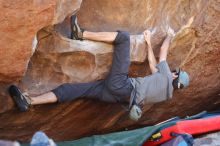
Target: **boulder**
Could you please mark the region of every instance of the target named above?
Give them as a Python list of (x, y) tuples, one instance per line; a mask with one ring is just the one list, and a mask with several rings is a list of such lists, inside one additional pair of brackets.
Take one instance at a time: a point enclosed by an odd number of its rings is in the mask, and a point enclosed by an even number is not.
[(2, 36), (0, 39), (0, 44), (1, 48), (0, 57), (1, 62), (0, 63), (0, 82), (11, 82), (20, 80), (24, 75), (27, 69), (28, 63), (31, 57), (35, 50), (36, 46), (36, 35), (39, 30), (46, 26), (53, 25), (62, 22), (66, 17), (71, 15), (79, 9), (82, 0), (49, 0), (45, 1), (37, 0), (0, 0), (0, 7), (1, 11), (0, 18), (1, 22), (0, 27), (0, 35)]
[[(128, 117), (128, 110), (119, 104), (111, 104), (95, 101), (83, 100), (83, 99), (67, 103), (42, 105), (32, 107), (29, 112), (22, 113), (16, 110), (11, 99), (7, 94), (6, 89), (9, 84), (1, 83), (0, 112), (0, 120), (5, 122), (0, 122), (0, 139), (17, 139), (23, 141), (28, 141), (34, 132), (40, 130), (44, 131), (51, 137), (56, 140), (70, 140), (94, 134), (101, 134), (114, 131), (131, 129), (155, 123), (176, 116), (183, 116), (195, 114), (203, 110), (212, 110), (219, 107), (220, 81), (220, 61), (219, 57), (220, 53), (220, 40), (219, 27), (220, 6), (217, 0), (194, 0), (190, 1), (156, 0), (152, 1), (148, 0), (84, 0), (78, 13), (77, 14), (80, 26), (91, 31), (113, 31), (120, 30), (129, 31), (131, 35), (131, 58), (132, 62), (129, 75), (133, 77), (149, 75), (149, 70), (147, 58), (147, 47), (143, 39), (142, 32), (146, 29), (150, 29), (154, 30), (152, 43), (154, 51), (157, 57), (168, 27), (172, 27), (176, 31), (176, 36), (172, 41), (168, 56), (168, 62), (172, 70), (179, 66), (189, 73), (191, 82), (189, 88), (174, 92), (173, 99), (165, 102), (144, 106), (144, 116), (137, 122), (131, 121)], [(27, 45), (27, 50), (21, 51), (16, 55), (10, 54), (4, 58), (0, 79), (5, 82), (10, 82), (14, 80), (21, 80), (18, 84), (22, 89), (32, 95), (37, 95), (48, 91), (63, 83), (70, 82), (75, 83), (92, 81), (105, 78), (108, 73), (111, 66), (113, 47), (109, 44), (99, 42), (85, 41), (78, 41), (69, 39), (70, 31), (69, 16), (64, 21), (65, 14), (61, 16), (62, 12), (68, 5), (59, 7), (60, 16), (56, 18), (63, 22), (55, 26), (43, 27), (47, 26), (40, 22), (41, 27), (36, 28), (28, 44), (26, 40), (23, 44)], [(32, 41), (37, 31), (38, 46), (31, 58), (31, 51)], [(7, 51), (16, 50), (11, 45), (19, 46), (19, 42), (8, 43), (11, 37), (4, 37), (4, 43), (9, 44)], [(67, 14), (71, 14), (78, 8), (80, 1), (75, 1), (75, 8), (69, 5), (67, 7), (73, 9)], [(14, 60), (19, 60), (19, 58), (24, 62), (23, 65), (12, 67)], [(16, 33), (18, 33), (24, 25), (18, 25)], [(65, 1), (55, 1), (54, 7), (63, 2)], [(37, 8), (40, 9), (47, 5), (40, 1), (38, 2), (44, 6)], [(51, 19), (47, 25), (56, 24)], [(25, 41), (26, 37), (18, 38)], [(46, 13), (43, 17), (50, 17)], [(27, 69), (24, 67), (29, 62)], [(24, 5), (25, 3), (18, 2), (19, 4)], [(10, 30), (0, 28), (3, 31)], [(28, 38), (31, 35), (25, 34)], [(15, 73), (14, 76), (9, 73)], [(29, 54), (24, 57), (25, 53)], [(58, 9), (55, 12), (57, 15)]]
[(1, 48), (0, 51), (0, 88), (1, 86), (0, 93), (0, 113), (8, 109), (12, 108), (12, 104), (11, 99), (5, 98), (6, 94), (6, 90), (9, 84), (18, 82), (26, 73), (29, 61), (36, 49), (37, 45), (37, 32), (41, 29), (47, 26), (56, 24), (62, 22), (65, 18), (70, 16), (75, 13), (79, 8), (82, 0), (49, 0), (45, 1), (35, 0), (10, 0), (8, 1), (0, 0), (0, 8), (1, 10), (0, 19), (2, 23), (0, 25), (0, 36), (1, 34), (0, 43)]

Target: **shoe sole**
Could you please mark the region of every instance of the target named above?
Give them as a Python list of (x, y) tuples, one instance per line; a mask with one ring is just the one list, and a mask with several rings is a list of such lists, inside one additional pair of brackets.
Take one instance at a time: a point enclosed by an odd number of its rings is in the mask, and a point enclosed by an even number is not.
[(19, 110), (23, 112), (28, 110), (28, 106), (27, 102), (25, 98), (22, 94), (20, 90), (14, 85), (11, 85), (9, 88), (9, 93), (10, 95), (14, 100), (19, 109)]
[(82, 40), (82, 38), (80, 38), (78, 34), (80, 31), (80, 29), (77, 22), (77, 18), (75, 14), (74, 16), (71, 17), (71, 39), (80, 40)]

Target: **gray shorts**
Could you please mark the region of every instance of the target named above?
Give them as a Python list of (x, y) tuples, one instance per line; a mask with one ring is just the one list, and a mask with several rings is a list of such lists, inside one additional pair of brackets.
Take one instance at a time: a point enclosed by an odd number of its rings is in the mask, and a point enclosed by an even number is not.
[(57, 96), (59, 102), (69, 101), (74, 100), (78, 98), (84, 98), (97, 99), (102, 101), (111, 102), (129, 102), (129, 100), (133, 87), (128, 76), (128, 72), (130, 64), (130, 37), (128, 32), (118, 31), (118, 35), (117, 35), (115, 40), (114, 41), (114, 49), (112, 66), (109, 74), (106, 79), (88, 83), (81, 83), (75, 84), (69, 83), (63, 84), (51, 91)]

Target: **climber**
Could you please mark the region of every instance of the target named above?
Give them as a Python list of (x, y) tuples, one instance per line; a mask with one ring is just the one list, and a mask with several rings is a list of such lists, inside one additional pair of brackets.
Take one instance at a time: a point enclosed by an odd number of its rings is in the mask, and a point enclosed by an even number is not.
[(71, 34), (72, 39), (84, 41), (83, 40), (101, 41), (108, 43), (113, 43), (114, 47), (114, 51), (112, 65), (110, 72), (106, 79), (88, 83), (79, 83), (75, 84), (71, 83), (67, 83), (63, 84), (49, 92), (35, 97), (28, 96), (23, 94), (14, 84), (9, 87), (9, 92), (11, 96), (15, 101), (17, 105), (21, 111), (27, 111), (30, 105), (34, 105), (52, 103), (70, 101), (80, 98), (98, 99), (98, 100), (115, 103), (116, 102), (123, 103), (121, 102), (129, 103), (130, 115), (131, 119), (137, 120), (141, 117), (142, 111), (140, 105), (151, 102), (160, 102), (168, 99), (172, 97), (173, 88), (178, 89), (187, 87), (189, 84), (189, 78), (186, 72), (180, 70), (176, 72), (171, 73), (168, 65), (166, 61), (169, 45), (174, 33), (171, 28), (168, 31), (167, 36), (163, 43), (160, 51), (159, 64), (157, 64), (154, 55), (151, 45), (151, 32), (147, 30), (144, 33), (144, 37), (148, 45), (148, 58), (151, 71), (152, 75), (144, 77), (132, 78), (128, 78), (128, 72), (130, 64), (130, 40), (129, 33), (124, 31), (110, 32), (91, 32), (81, 29), (77, 23), (77, 17), (72, 15), (71, 20), (72, 36)]

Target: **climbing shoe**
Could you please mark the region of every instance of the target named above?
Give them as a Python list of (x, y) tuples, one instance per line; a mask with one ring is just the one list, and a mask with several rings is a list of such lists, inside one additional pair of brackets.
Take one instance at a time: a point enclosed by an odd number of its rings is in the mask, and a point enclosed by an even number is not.
[(22, 94), (22, 93), (19, 89), (19, 88), (14, 85), (11, 85), (8, 90), (10, 95), (14, 100), (19, 109), (19, 110), (23, 112), (28, 110), (28, 109), (31, 104), (31, 100), (26, 95)]
[(71, 21), (70, 19), (71, 23), (71, 39), (78, 40), (83, 40), (83, 34), (84, 30), (81, 28), (79, 26), (77, 22), (77, 18), (76, 15), (72, 15), (74, 16), (71, 16)]

